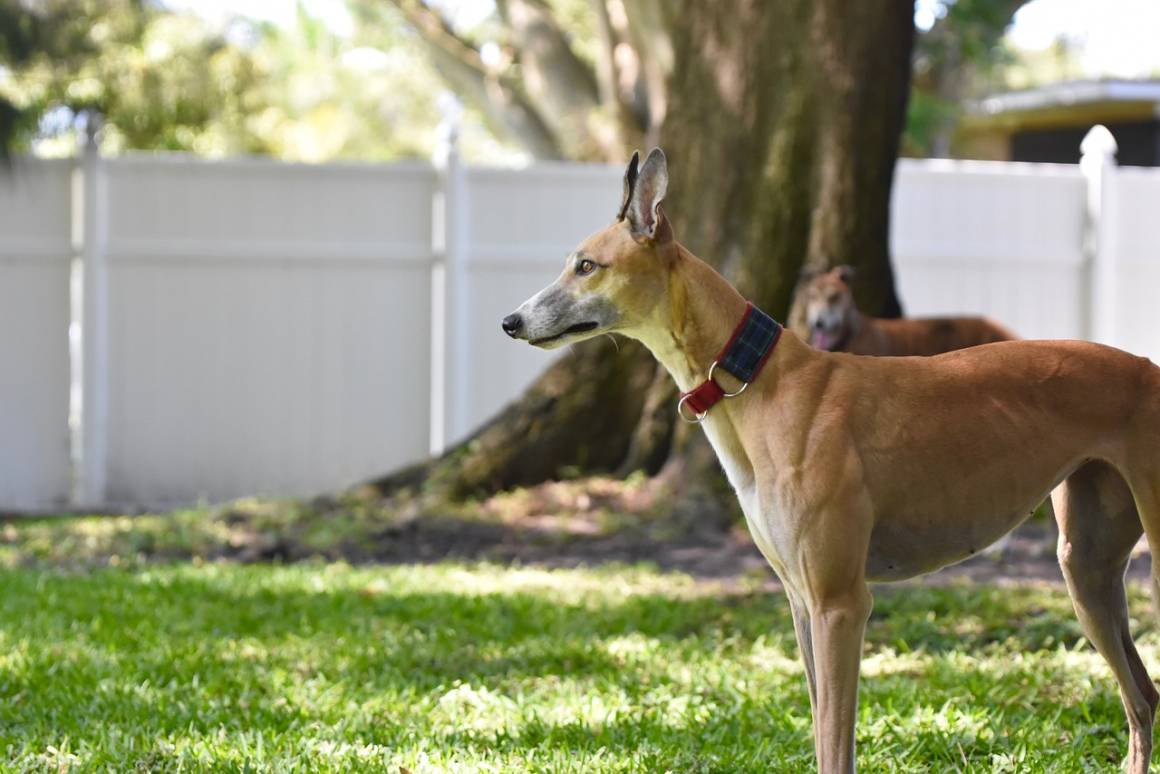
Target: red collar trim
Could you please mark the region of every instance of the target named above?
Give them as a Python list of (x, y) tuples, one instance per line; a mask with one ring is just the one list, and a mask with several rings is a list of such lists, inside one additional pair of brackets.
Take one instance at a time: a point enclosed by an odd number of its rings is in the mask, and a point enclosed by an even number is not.
[[(733, 331), (730, 337), (710, 366), (706, 379), (693, 389), (682, 394), (677, 406), (678, 415), (687, 422), (696, 424), (702, 422), (711, 408), (723, 399), (740, 395), (758, 375), (775, 348), (780, 336), (780, 327), (748, 301), (745, 312)], [(755, 320), (755, 314), (778, 328), (767, 345), (754, 362), (751, 358), (751, 362), (749, 381), (742, 381), (741, 387), (734, 392), (728, 394), (714, 379), (714, 371), (722, 363), (737, 360), (735, 349)]]

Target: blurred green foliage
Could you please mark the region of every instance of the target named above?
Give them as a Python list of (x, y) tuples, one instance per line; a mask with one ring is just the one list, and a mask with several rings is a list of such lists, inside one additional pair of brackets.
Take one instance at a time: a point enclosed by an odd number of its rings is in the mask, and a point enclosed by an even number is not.
[[(0, 152), (72, 153), (79, 117), (91, 110), (103, 116), (102, 148), (113, 153), (131, 149), (189, 151), (205, 155), (266, 154), (301, 161), (347, 158), (381, 159), (429, 156), (435, 141), (443, 86), (392, 9), (384, 5), (359, 14), (353, 34), (339, 34), (299, 5), (295, 23), (283, 26), (239, 17), (221, 26), (195, 14), (174, 12), (150, 0), (2, 0), (0, 7)], [(494, 155), (504, 150), (483, 130), (464, 137), (472, 152)]]
[[(112, 153), (133, 149), (190, 151), (205, 155), (264, 154), (301, 162), (341, 158), (383, 159), (430, 156), (435, 142), (440, 100), (447, 90), (415, 33), (388, 2), (350, 2), (354, 30), (341, 35), (299, 5), (294, 23), (282, 26), (239, 17), (222, 26), (195, 14), (170, 11), (161, 0), (0, 0), (0, 154), (32, 150), (54, 156), (73, 152), (78, 115), (91, 110), (104, 116), (103, 148)], [(1014, 14), (1027, 0), (946, 0), (938, 5), (935, 24), (918, 36), (904, 150), (914, 156), (946, 154), (965, 100), (1001, 86), (1018, 60), (1002, 40)], [(580, 0), (551, 0), (549, 5), (568, 32), (574, 51), (588, 63), (596, 56), (599, 45), (590, 7)], [(513, 153), (475, 115), (464, 122), (463, 148), (468, 157), (491, 158)], [(494, 41), (499, 57), (507, 56), (501, 26), (495, 13), (458, 32), (471, 42)]]
[(949, 152), (951, 137), (965, 106), (965, 101), (1002, 86), (1001, 72), (1014, 61), (1013, 53), (1004, 43), (1004, 36), (1016, 13), (1028, 0), (944, 0), (939, 3), (934, 24), (916, 37), (912, 87), (904, 139), (905, 152), (913, 156), (945, 155)]
[(0, 61), (4, 69), (0, 84), (0, 98), (10, 119), (0, 140), (5, 149), (26, 150), (38, 136), (52, 138), (70, 133), (76, 116), (93, 110), (107, 117), (111, 141), (120, 146), (183, 149), (192, 147), (195, 135), (213, 123), (236, 122), (245, 111), (245, 93), (259, 78), (249, 58), (195, 18), (171, 15), (140, 0), (40, 0), (33, 2), (7, 4), (0, 18)]

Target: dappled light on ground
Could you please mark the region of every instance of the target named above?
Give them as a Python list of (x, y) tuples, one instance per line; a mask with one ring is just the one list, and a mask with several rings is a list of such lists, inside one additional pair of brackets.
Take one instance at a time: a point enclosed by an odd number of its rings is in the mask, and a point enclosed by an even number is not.
[[(725, 584), (636, 566), (567, 571), (471, 564), (353, 568), (346, 565), (243, 566), (211, 564), (82, 571), (11, 569), (2, 572), (4, 628), (0, 638), (0, 746), (17, 766), (172, 769), (357, 770), (404, 766), (416, 772), (461, 769), (613, 771), (739, 771), (804, 770), (813, 763), (808, 704), (785, 600), (750, 583)], [(1101, 770), (1116, 766), (1126, 738), (1118, 698), (1105, 666), (1082, 640), (1063, 589), (1047, 584), (999, 589), (961, 584), (880, 591), (868, 633), (859, 735), (861, 771), (950, 771)], [(1146, 661), (1154, 665), (1160, 655), (1145, 596), (1136, 589), (1131, 602)]]

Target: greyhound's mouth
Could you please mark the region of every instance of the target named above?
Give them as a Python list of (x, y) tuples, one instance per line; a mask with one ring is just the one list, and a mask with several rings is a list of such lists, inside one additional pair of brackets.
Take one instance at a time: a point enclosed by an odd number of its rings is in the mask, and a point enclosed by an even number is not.
[(565, 337), (593, 330), (598, 327), (598, 323), (594, 321), (588, 321), (573, 325), (558, 334), (548, 337), (532, 340), (529, 343), (535, 346), (543, 346), (565, 338)]

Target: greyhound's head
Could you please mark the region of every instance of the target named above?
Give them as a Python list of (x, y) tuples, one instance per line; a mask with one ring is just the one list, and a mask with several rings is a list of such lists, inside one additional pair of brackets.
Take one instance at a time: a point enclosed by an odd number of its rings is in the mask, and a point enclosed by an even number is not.
[(850, 266), (839, 266), (829, 271), (804, 276), (806, 283), (802, 291), (805, 295), (805, 311), (811, 345), (820, 350), (834, 351), (844, 347), (853, 333), (853, 327), (856, 308), (850, 286), (855, 271)]
[(552, 348), (613, 331), (628, 332), (649, 322), (659, 309), (665, 309), (668, 289), (666, 266), (675, 247), (672, 231), (660, 207), (668, 182), (666, 159), (660, 148), (654, 148), (638, 171), (639, 155), (634, 153), (625, 173), (623, 198), (615, 222), (583, 241), (565, 260), (564, 272), (550, 285), (537, 293), (501, 321), (504, 333), (542, 348)]

